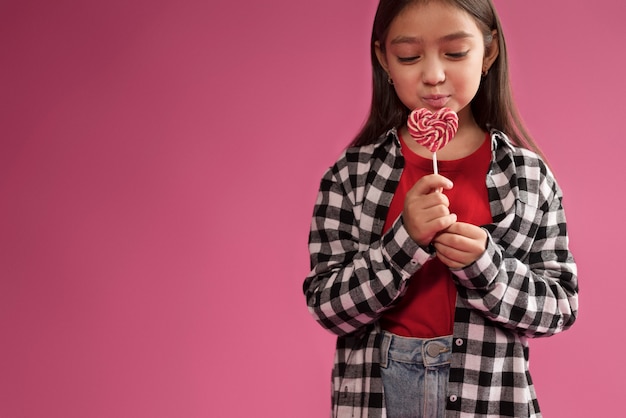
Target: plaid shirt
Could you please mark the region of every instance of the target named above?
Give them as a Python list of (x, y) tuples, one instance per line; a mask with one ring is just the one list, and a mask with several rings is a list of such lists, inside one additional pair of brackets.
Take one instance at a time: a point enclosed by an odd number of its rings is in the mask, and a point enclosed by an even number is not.
[[(482, 226), (489, 234), (486, 250), (479, 259), (465, 268), (451, 271), (458, 293), (456, 307), (446, 417), (508, 416), (515, 417), (541, 417), (528, 367), (528, 337), (548, 336), (569, 328), (577, 316), (577, 283), (576, 266), (569, 250), (561, 192), (547, 166), (532, 152), (512, 145), (503, 133), (494, 130), (491, 134), (493, 159), (486, 180), (493, 223)], [(383, 224), (404, 164), (396, 131), (392, 130), (375, 144), (347, 149), (338, 161), (323, 176), (314, 210), (309, 242), (312, 269), (303, 286), (310, 312), (321, 325), (338, 336), (332, 378), (332, 415), (339, 417), (386, 417), (379, 364), (381, 335), (378, 319), (402, 297), (414, 273), (433, 255), (421, 248), (409, 237), (401, 215), (384, 235)]]

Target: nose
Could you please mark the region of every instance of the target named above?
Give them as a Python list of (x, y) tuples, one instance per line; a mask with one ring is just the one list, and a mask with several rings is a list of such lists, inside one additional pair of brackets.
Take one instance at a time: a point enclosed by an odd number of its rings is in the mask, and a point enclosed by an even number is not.
[(446, 77), (445, 73), (445, 69), (443, 63), (439, 59), (435, 58), (430, 59), (426, 60), (425, 59), (422, 74), (422, 83), (430, 85), (436, 85), (444, 82)]

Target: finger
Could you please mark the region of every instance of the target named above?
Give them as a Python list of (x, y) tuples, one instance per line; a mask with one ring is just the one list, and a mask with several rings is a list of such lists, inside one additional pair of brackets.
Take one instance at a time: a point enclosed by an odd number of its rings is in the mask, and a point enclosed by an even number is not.
[(432, 191), (427, 194), (420, 194), (420, 190), (416, 189), (412, 189), (407, 194), (405, 198), (405, 207), (409, 207), (412, 210), (423, 210), (439, 206), (448, 208), (450, 203), (448, 197), (442, 193), (433, 193)]
[(472, 253), (464, 251), (454, 247), (449, 246), (436, 239), (433, 243), (436, 253), (447, 260), (447, 266), (453, 263), (456, 265), (463, 266), (469, 264), (473, 259)]
[(434, 240), (435, 248), (437, 244), (441, 246), (447, 257), (454, 259), (461, 262), (473, 261), (482, 255), (486, 247), (486, 240), (480, 239), (470, 239), (466, 237), (462, 237), (458, 235), (442, 233), (436, 236)]
[(477, 240), (486, 239), (486, 234), (485, 230), (475, 225), (463, 222), (458, 222), (448, 228), (446, 232), (457, 235)]
[(457, 218), (457, 214), (448, 214), (443, 216), (434, 217), (429, 220), (425, 222), (426, 227), (432, 232), (433, 236), (431, 240), (435, 238), (435, 234), (445, 230), (447, 228), (456, 222)]
[(433, 241), (433, 244), (438, 254), (441, 254), (446, 260), (450, 260), (446, 264), (450, 266), (455, 265), (458, 267), (466, 266), (477, 260), (484, 252), (486, 248), (487, 236), (486, 232), (478, 227), (468, 228), (472, 233), (476, 232), (475, 236), (469, 237), (449, 232), (447, 231), (459, 229), (457, 225), (452, 225), (445, 231), (436, 235)]
[(433, 195), (440, 195), (438, 196), (432, 196), (430, 195), (412, 198), (405, 201), (405, 210), (410, 213), (414, 214), (425, 220), (430, 220), (435, 218), (449, 215), (450, 213), (448, 206), (449, 202), (445, 195), (433, 193)]
[(436, 254), (437, 258), (441, 261), (448, 267), (454, 269), (459, 269), (465, 266), (463, 263), (448, 257), (444, 251), (442, 251), (441, 247), (441, 245), (439, 249), (435, 243)]
[(443, 246), (451, 251), (456, 251), (460, 253), (475, 253), (480, 246), (477, 244), (477, 240), (472, 238), (453, 233), (448, 232), (452, 225), (441, 233), (436, 236), (434, 240), (436, 244), (437, 243)]
[(430, 244), (437, 233), (444, 230), (454, 223), (457, 219), (456, 214), (447, 214), (449, 215), (431, 218), (427, 220), (423, 216), (420, 222), (412, 223), (408, 217), (407, 220), (407, 229), (412, 239), (422, 246), (426, 246)]
[(437, 174), (432, 174), (423, 177), (415, 184), (411, 190), (415, 193), (422, 195), (430, 194), (434, 191), (441, 189), (446, 190), (451, 189), (453, 185), (452, 181), (445, 177), (441, 175)]

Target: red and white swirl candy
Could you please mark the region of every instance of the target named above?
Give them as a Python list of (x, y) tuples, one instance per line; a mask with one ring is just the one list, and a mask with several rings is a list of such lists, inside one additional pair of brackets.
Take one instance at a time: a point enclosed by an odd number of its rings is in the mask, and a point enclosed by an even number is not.
[(424, 146), (434, 153), (445, 146), (452, 139), (456, 133), (458, 128), (458, 116), (453, 110), (444, 107), (433, 113), (429, 110), (424, 108), (417, 109), (411, 112), (407, 122), (409, 133), (418, 143)]

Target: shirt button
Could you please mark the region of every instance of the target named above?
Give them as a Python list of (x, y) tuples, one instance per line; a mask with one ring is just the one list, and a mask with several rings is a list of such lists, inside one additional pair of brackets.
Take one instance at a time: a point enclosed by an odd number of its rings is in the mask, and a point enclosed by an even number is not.
[(411, 259), (410, 264), (414, 266), (418, 264), (418, 261), (414, 259)]
[(564, 323), (563, 319), (559, 319), (557, 323), (558, 328), (559, 327), (562, 327)]
[(457, 397), (456, 395), (451, 395), (449, 398), (450, 401), (452, 402), (456, 402), (458, 398)]
[(463, 339), (459, 338), (458, 337), (455, 341), (456, 346), (462, 346), (464, 342)]

